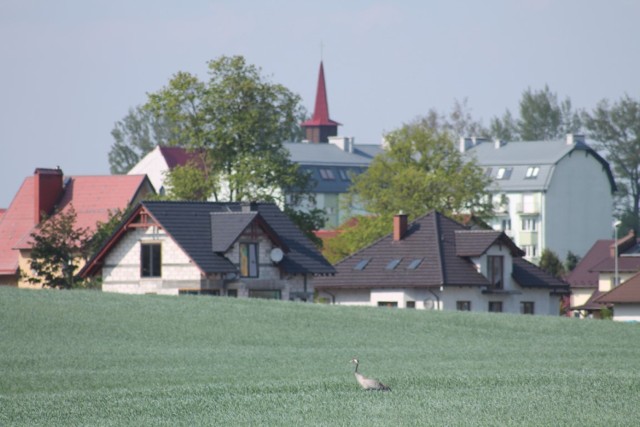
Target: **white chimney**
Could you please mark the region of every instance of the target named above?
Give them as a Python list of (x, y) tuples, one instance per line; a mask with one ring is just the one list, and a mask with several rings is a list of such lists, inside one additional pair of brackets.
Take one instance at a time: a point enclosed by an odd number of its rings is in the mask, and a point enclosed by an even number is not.
[(506, 141), (503, 141), (499, 139), (495, 139), (494, 142), (494, 148), (497, 149), (501, 148), (502, 146), (506, 144)]
[(566, 137), (566, 144), (569, 145), (574, 145), (578, 143), (585, 143), (585, 136), (581, 134), (567, 134)]
[(328, 138), (330, 143), (337, 146), (342, 150), (349, 153), (353, 153), (354, 137), (348, 137), (332, 136)]

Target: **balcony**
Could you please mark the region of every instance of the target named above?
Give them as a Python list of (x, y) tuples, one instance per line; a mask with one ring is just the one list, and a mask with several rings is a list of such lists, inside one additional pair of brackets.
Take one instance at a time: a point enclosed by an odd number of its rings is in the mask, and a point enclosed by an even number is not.
[(533, 245), (537, 245), (538, 243), (538, 232), (536, 231), (521, 231), (518, 235), (518, 246)]

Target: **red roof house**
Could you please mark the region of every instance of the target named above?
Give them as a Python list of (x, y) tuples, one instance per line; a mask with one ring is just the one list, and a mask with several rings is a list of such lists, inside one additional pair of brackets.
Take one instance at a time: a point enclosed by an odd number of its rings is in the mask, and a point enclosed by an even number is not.
[(37, 168), (32, 176), (26, 178), (5, 213), (0, 218), (0, 285), (20, 285), (19, 268), (28, 271), (29, 250), (31, 245), (31, 234), (45, 217), (59, 211), (67, 211), (73, 206), (77, 215), (76, 226), (94, 231), (98, 221), (108, 221), (109, 212), (119, 209), (125, 209), (141, 200), (147, 195), (154, 192), (153, 188), (146, 175), (80, 176), (64, 177), (60, 169)]

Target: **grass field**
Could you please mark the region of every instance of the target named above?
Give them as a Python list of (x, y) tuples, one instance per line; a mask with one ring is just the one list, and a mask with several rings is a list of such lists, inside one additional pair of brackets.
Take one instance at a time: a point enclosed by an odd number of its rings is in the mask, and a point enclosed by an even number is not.
[[(640, 415), (640, 325), (544, 317), (340, 307), (272, 301), (202, 297), (125, 296), (88, 291), (31, 291), (0, 287), (0, 425), (185, 425), (594, 425), (637, 425)], [(390, 385), (392, 392), (366, 392), (357, 386), (349, 358), (360, 357), (361, 371)]]

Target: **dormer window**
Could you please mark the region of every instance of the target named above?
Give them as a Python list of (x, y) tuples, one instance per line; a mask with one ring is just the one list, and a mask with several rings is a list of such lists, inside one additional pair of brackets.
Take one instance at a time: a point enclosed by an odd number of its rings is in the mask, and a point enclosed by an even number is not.
[(487, 256), (487, 277), (493, 289), (504, 289), (504, 256)]
[(539, 167), (535, 166), (531, 166), (529, 167), (528, 168), (525, 177), (525, 179), (536, 179), (538, 175), (539, 171)]
[(240, 277), (255, 278), (259, 276), (258, 261), (258, 243), (240, 243), (239, 247), (240, 255)]

